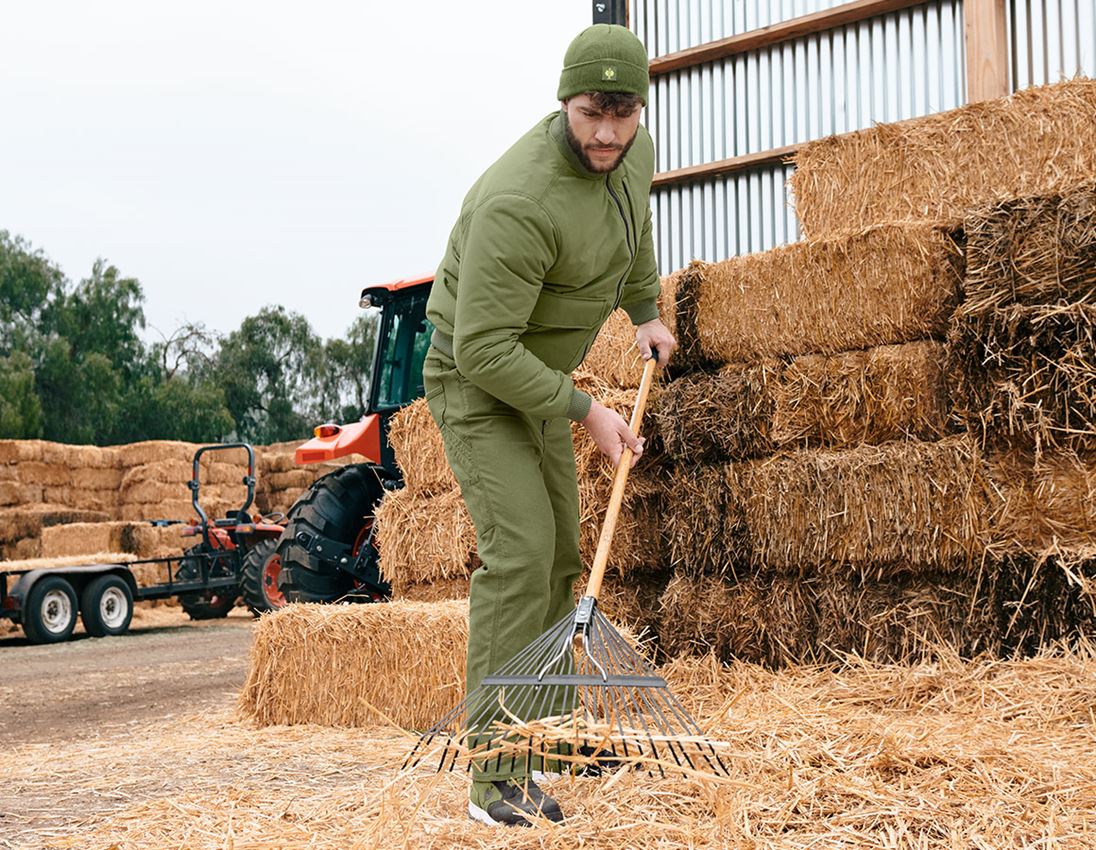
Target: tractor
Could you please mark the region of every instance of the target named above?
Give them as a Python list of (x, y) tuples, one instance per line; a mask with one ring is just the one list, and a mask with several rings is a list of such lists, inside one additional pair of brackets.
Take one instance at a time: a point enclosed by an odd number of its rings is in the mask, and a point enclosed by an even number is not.
[(386, 492), (403, 487), (403, 479), (387, 438), (389, 421), (395, 413), (424, 395), (422, 371), (433, 328), (425, 314), (433, 275), (366, 287), (361, 294), (360, 307), (379, 309), (379, 322), (367, 408), (361, 421), (349, 425), (325, 424), (314, 428), (314, 437), (296, 450), (296, 463), (304, 465), (329, 461), (355, 453), (366, 461), (343, 466), (317, 479), (290, 509), (275, 553), (264, 564), (260, 590), (271, 609), (292, 602), (371, 602), (387, 600), (391, 589), (380, 574), (374, 535), (374, 511)]

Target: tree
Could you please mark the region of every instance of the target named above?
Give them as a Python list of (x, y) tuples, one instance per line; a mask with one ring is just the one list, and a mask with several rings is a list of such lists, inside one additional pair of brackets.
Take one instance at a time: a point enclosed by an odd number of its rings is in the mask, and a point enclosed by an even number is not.
[(357, 317), (349, 328), (346, 339), (329, 339), (308, 366), (316, 387), (315, 397), (317, 401), (314, 418), (319, 421), (358, 421), (367, 407), (371, 371), (377, 330), (376, 316), (371, 313)]
[(307, 434), (311, 428), (308, 413), (313, 404), (307, 367), (314, 362), (322, 344), (304, 317), (287, 311), (281, 305), (262, 308), (258, 314), (244, 319), (239, 329), (231, 333), (223, 340), (213, 371), (216, 384), (223, 388), (227, 407), (236, 422), (238, 437), (259, 443), (269, 443), (299, 438)]
[(31, 439), (41, 437), (43, 419), (41, 405), (35, 391), (34, 361), (24, 352), (16, 351), (6, 357), (0, 357), (0, 438)]
[(24, 240), (17, 236), (13, 237), (5, 230), (0, 230), (0, 356), (18, 350), (27, 351), (33, 344), (34, 338), (43, 331), (41, 327), (43, 309), (64, 289), (64, 277), (59, 268), (53, 265), (40, 250), (35, 250)]

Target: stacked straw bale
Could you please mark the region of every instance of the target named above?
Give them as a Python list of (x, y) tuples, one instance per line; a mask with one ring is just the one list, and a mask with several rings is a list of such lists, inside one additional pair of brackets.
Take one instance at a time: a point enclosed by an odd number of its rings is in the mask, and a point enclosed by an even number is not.
[(968, 210), (1013, 197), (1068, 190), (1096, 175), (1096, 82), (1083, 78), (1046, 86), (1024, 89), (1007, 98), (970, 104), (950, 111), (819, 140), (801, 147), (795, 157), (795, 171), (791, 179), (797, 214), (806, 234), (813, 239), (893, 221), (925, 221), (948, 225), (959, 224)]
[(688, 366), (758, 361), (764, 357), (827, 354), (929, 338), (942, 338), (958, 298), (961, 256), (949, 232), (928, 224), (881, 225), (859, 233), (825, 241), (797, 243), (712, 264), (694, 262), (680, 279), (677, 291), (677, 332), (682, 349), (679, 363)]
[(693, 372), (667, 385), (653, 413), (668, 456), (680, 463), (712, 463), (761, 457), (782, 449), (817, 447), (843, 448), (902, 439), (937, 440), (951, 431), (950, 408), (945, 379), (946, 356), (942, 342), (926, 340), (830, 355), (804, 355), (789, 359), (767, 358), (752, 364), (727, 364), (714, 373)]
[(248, 678), (239, 698), (241, 713), (258, 725), (306, 723), (348, 727), (393, 724), (409, 729), (425, 729), (463, 697), (464, 664), (467, 648), (467, 599), (438, 602), (393, 601), (387, 604), (348, 606), (294, 605), (259, 619), (251, 652)]
[(955, 366), (953, 394), (959, 418), (989, 446), (1030, 445), (1037, 450), (1061, 448), (1096, 448), (1096, 183), (1067, 193), (1021, 197), (969, 215), (965, 222), (968, 263), (963, 283), (964, 301), (954, 315), (948, 340)]
[(41, 532), (41, 557), (50, 558), (89, 554), (99, 552), (127, 553), (139, 558), (156, 558), (180, 555), (186, 545), (193, 545), (193, 539), (187, 541), (181, 537), (181, 529), (177, 526), (157, 527), (148, 523), (115, 521), (96, 523), (70, 523), (43, 528)]

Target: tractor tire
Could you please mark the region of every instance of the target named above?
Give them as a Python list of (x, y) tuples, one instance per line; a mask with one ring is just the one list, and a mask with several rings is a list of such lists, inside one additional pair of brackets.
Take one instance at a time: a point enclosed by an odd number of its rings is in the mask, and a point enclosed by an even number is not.
[[(239, 595), (238, 591), (220, 592), (206, 590), (197, 592), (180, 594), (178, 598), (181, 606), (191, 619), (195, 621), (225, 618), (234, 606)], [(200, 562), (197, 557), (184, 557), (175, 575), (176, 580), (192, 580), (200, 577), (201, 572)], [(188, 554), (198, 551), (203, 547), (199, 546), (188, 550)], [(219, 571), (224, 571), (222, 566)]]
[(258, 541), (248, 552), (244, 560), (241, 587), (244, 602), (255, 617), (268, 612), (284, 607), (288, 602), (279, 587), (278, 581), (281, 570), (281, 558), (277, 551), (277, 539), (269, 538)]
[(76, 593), (71, 583), (61, 576), (44, 576), (36, 581), (24, 601), (22, 626), (27, 639), (34, 644), (56, 643), (67, 640), (71, 635), (76, 624), (78, 607)]
[[(277, 552), (281, 559), (280, 588), (288, 602), (334, 602), (358, 589), (359, 584), (353, 575), (340, 569), (333, 560), (326, 560), (312, 554), (298, 539), (298, 535), (311, 536), (315, 535), (352, 546), (355, 556), (372, 526), (374, 510), (385, 492), (376, 468), (365, 463), (343, 467), (317, 480), (298, 500), (290, 510), (285, 531), (279, 541)], [(373, 551), (368, 579), (381, 585), (376, 548), (369, 544)]]
[(104, 575), (95, 579), (86, 586), (81, 595), (81, 615), (86, 632), (93, 637), (117, 636), (125, 633), (131, 623), (133, 612), (133, 600), (132, 591), (126, 581), (117, 575)]

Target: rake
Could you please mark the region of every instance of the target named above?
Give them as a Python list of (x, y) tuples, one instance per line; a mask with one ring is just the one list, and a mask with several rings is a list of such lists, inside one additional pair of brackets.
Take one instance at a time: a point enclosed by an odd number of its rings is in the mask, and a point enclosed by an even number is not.
[[(574, 610), (484, 680), (466, 698), (419, 738), (403, 767), (414, 767), (440, 746), (439, 772), (454, 768), (459, 762), (516, 774), (569, 769), (597, 773), (604, 767), (627, 764), (685, 773), (729, 774), (716, 749), (653, 668), (611, 624), (597, 604), (633, 455), (632, 449), (625, 447), (616, 469), (612, 492), (585, 594)], [(658, 353), (646, 362), (630, 424), (633, 433), (639, 433)]]

